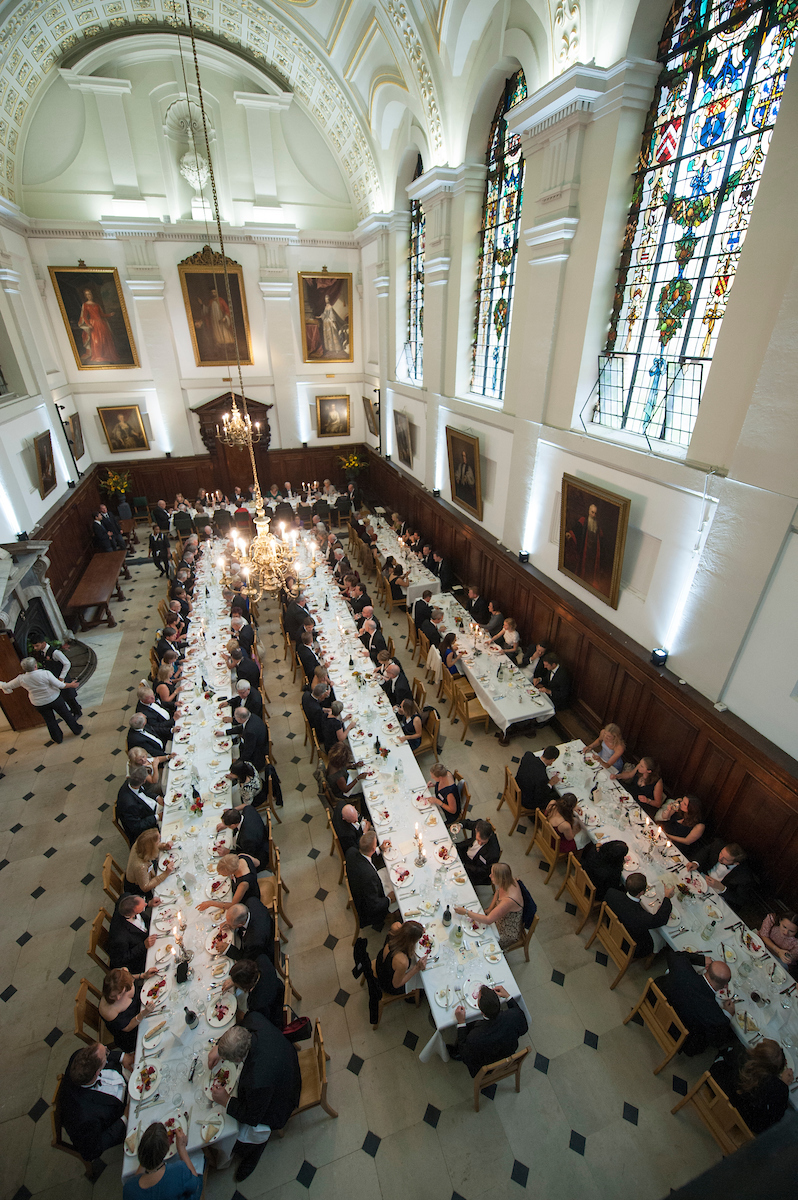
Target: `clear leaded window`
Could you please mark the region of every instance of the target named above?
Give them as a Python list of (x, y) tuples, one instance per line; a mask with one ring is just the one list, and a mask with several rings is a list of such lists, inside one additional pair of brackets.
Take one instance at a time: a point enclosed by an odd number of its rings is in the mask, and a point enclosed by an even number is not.
[[(412, 199), (410, 203), (408, 324), (407, 325), (407, 351), (406, 358), (408, 377), (417, 384), (421, 384), (423, 377), (423, 340), (424, 294), (425, 217), (421, 201)], [(423, 173), (423, 163), (419, 154), (414, 180), (419, 178)]]
[(657, 56), (663, 67), (646, 125), (623, 247), (605, 356), (600, 360), (598, 405), (593, 421), (682, 446), (688, 445), (748, 226), (794, 48), (798, 18), (798, 0), (746, 3), (739, 0), (676, 0), (666, 23)]
[(472, 350), (472, 392), (500, 400), (503, 395), (512, 306), (513, 289), (520, 217), (523, 194), (524, 168), (520, 137), (510, 134), (506, 120), (507, 113), (528, 96), (524, 75), (520, 69), (506, 83), (491, 125), (487, 156), (487, 176), (478, 268), (476, 316)]

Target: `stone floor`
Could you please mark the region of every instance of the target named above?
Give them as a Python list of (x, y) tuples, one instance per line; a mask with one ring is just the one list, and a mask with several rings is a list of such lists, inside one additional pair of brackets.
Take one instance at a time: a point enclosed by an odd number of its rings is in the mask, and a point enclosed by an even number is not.
[[(720, 1158), (716, 1145), (689, 1110), (670, 1115), (675, 1100), (706, 1067), (707, 1059), (679, 1059), (656, 1078), (651, 1072), (660, 1052), (644, 1028), (621, 1023), (646, 980), (642, 966), (634, 966), (613, 993), (608, 987), (614, 975), (599, 953), (584, 948), (592, 926), (575, 936), (576, 918), (555, 896), (559, 870), (547, 888), (522, 828), (508, 839), (510, 816), (495, 810), (505, 764), (552, 740), (547, 728), (502, 748), (492, 734), (473, 728), (461, 743), (459, 727), (443, 720), (443, 761), (465, 774), (473, 796), (472, 813), (494, 819), (506, 859), (533, 890), (541, 917), (527, 964), (519, 951), (510, 959), (532, 1017), (520, 1095), (506, 1081), (473, 1112), (471, 1079), (461, 1063), (419, 1062), (418, 1051), (432, 1032), (428, 1009), (393, 1004), (374, 1033), (368, 1023), (366, 994), (351, 977), (351, 924), (304, 743), (298, 690), (285, 666), (274, 611), (266, 606), (262, 620), (273, 745), (285, 797), (282, 825), (275, 827), (289, 895), (291, 977), (304, 998), (300, 1011), (320, 1020), (329, 1054), (329, 1099), (340, 1115), (333, 1121), (320, 1108), (302, 1115), (268, 1146), (254, 1175), (237, 1189), (229, 1171), (208, 1178), (208, 1200), (327, 1198), (402, 1200), (492, 1200), (523, 1195), (548, 1200), (658, 1200)], [(48, 1106), (59, 1073), (78, 1044), (72, 1033), (74, 998), (82, 976), (100, 984), (100, 971), (86, 955), (89, 923), (105, 900), (101, 885), (102, 863), (109, 851), (123, 864), (127, 852), (111, 822), (111, 807), (125, 768), (124, 743), (135, 688), (147, 670), (163, 583), (148, 564), (132, 564), (126, 602), (113, 604), (119, 629), (93, 634), (99, 669), (87, 685), (84, 735), (49, 746), (42, 731), (0, 734), (0, 900), (6, 915), (0, 931), (0, 1011), (8, 1088), (0, 1094), (1, 1200), (120, 1197), (121, 1147), (104, 1156), (108, 1167), (92, 1187), (76, 1160), (51, 1148)], [(385, 622), (404, 661), (404, 621)]]

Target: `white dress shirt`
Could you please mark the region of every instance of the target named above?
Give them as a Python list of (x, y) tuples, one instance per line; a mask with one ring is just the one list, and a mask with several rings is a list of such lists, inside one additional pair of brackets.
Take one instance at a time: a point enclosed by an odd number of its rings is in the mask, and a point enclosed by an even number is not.
[(99, 1091), (109, 1095), (119, 1100), (123, 1100), (126, 1090), (125, 1080), (119, 1071), (108, 1068), (103, 1068), (95, 1082), (84, 1086), (89, 1090)]
[(7, 695), (14, 689), (21, 687), (28, 691), (31, 702), (36, 708), (54, 702), (66, 685), (58, 679), (48, 670), (38, 669), (20, 675), (8, 682), (0, 682), (0, 687)]

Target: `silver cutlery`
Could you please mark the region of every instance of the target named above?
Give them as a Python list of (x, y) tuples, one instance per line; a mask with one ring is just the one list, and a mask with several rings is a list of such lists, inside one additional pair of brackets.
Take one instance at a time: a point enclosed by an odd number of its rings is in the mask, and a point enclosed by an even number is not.
[(160, 1098), (160, 1093), (156, 1093), (154, 1096), (145, 1100), (141, 1099), (137, 1102), (136, 1110), (134, 1115), (137, 1117), (142, 1109), (156, 1104)]
[(142, 1050), (141, 1059), (148, 1059), (152, 1060), (160, 1057), (163, 1054), (164, 1046), (156, 1050)]

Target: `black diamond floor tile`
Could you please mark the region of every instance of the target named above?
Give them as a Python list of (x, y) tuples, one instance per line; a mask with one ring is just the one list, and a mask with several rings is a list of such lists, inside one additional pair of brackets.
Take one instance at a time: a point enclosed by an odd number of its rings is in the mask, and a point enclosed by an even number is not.
[(22, 824), (18, 823), (10, 828), (10, 833), (15, 834), (23, 828)]
[(512, 757), (511, 760), (512, 763), (516, 764), (520, 763), (520, 758), (516, 757)]
[(522, 835), (526, 834), (527, 830), (527, 825), (518, 825), (517, 828), (518, 833)]
[(80, 881), (84, 886), (88, 886), (95, 878), (93, 874), (89, 873), (80, 880)]
[(51, 1048), (55, 1045), (58, 1040), (63, 1036), (63, 1032), (58, 1027), (54, 1027), (44, 1039), (47, 1045)]
[(310, 823), (312, 820), (312, 815), (305, 813), (301, 819), (303, 823)]
[[(291, 762), (295, 765), (299, 764), (302, 760), (297, 756), (294, 756), (291, 760)], [(287, 712), (286, 716), (290, 716), (292, 714), (288, 713)]]
[(67, 818), (67, 814), (63, 813), (60, 813), (55, 819), (56, 823), (60, 823)]
[(112, 774), (108, 775), (110, 776), (105, 777), (105, 781), (108, 782), (112, 782), (115, 778), (116, 777)]
[[(23, 797), (23, 800), (28, 801), (33, 798), (34, 798), (35, 794), (31, 792), (27, 792)], [(60, 818), (56, 818), (57, 821)]]
[(345, 1007), (351, 995), (343, 989), (340, 989), (334, 998), (334, 1002), (340, 1006)]
[(5, 867), (9, 865), (9, 860), (5, 859), (1, 860), (0, 861), (0, 870), (4, 869)]
[(69, 784), (65, 786), (64, 790), (68, 792), (75, 789), (76, 785), (72, 782), (69, 783)]
[(681, 1095), (686, 1095), (688, 1090), (688, 1084), (686, 1080), (676, 1075), (672, 1076), (672, 1087), (674, 1092)]
[(86, 923), (85, 919), (81, 917), (77, 917), (74, 922), (71, 923), (70, 927), (76, 932)]
[(518, 1160), (514, 1160), (511, 1176), (512, 1181), (526, 1189), (529, 1173), (529, 1168)]
[(103, 812), (107, 811), (110, 806), (106, 803), (104, 803), (98, 807), (98, 811)]
[(298, 783), (295, 790), (301, 793), (305, 791), (307, 786), (303, 783)]
[(481, 1095), (488, 1099), (494, 1100), (497, 1088), (497, 1084), (493, 1083), (482, 1089), (481, 1090)]
[(72, 968), (68, 967), (58, 976), (60, 982), (65, 985), (75, 976), (75, 972)]
[[(79, 756), (73, 761), (75, 765), (81, 764), (84, 760), (83, 756)], [(125, 727), (120, 727), (120, 733)]]
[(586, 1142), (585, 1137), (572, 1129), (569, 1144), (569, 1148), (573, 1150), (584, 1157)]
[(408, 1031), (403, 1040), (403, 1045), (412, 1051), (415, 1051), (419, 1038), (416, 1034), (411, 1031)]
[(286, 738), (289, 740), (293, 740), (296, 736), (296, 734), (292, 732), (290, 732), (286, 734)]
[(565, 976), (561, 971), (553, 970), (551, 978), (551, 982), (563, 987), (564, 983)]
[(469, 748), (473, 746), (473, 742), (472, 740), (466, 739), (464, 743), (465, 746)]
[(315, 860), (319, 855), (320, 851), (314, 848), (308, 852), (308, 856)]
[(608, 963), (609, 959), (607, 954), (601, 951), (596, 951), (596, 962), (600, 965), (605, 967)]
[(33, 1105), (28, 1114), (34, 1122), (38, 1122), (41, 1118), (48, 1110), (50, 1106), (41, 1096)]
[(347, 1064), (346, 1069), (357, 1076), (360, 1072), (364, 1064), (364, 1060), (355, 1054), (352, 1054)]
[(622, 1117), (623, 1115), (623, 1119), (636, 1126), (638, 1125), (639, 1110), (636, 1107), (624, 1101)]
[(597, 1049), (598, 1045), (598, 1035), (591, 1031), (586, 1030), (584, 1036), (584, 1043), (594, 1049)]
[(642, 1017), (639, 1013), (635, 1013), (631, 1018), (631, 1022), (639, 1025), (644, 1027), (644, 1021)]
[(546, 1057), (539, 1053), (536, 1053), (534, 1061), (534, 1068), (542, 1073), (547, 1074), (550, 1060)]
[(27, 944), (28, 941), (32, 940), (32, 936), (29, 932), (25, 931), (17, 940), (17, 942), (21, 947)]
[(489, 767), (488, 766), (484, 764), (480, 766), (480, 771), (483, 772), (487, 773), (489, 771)]
[(28, 1188), (22, 1184), (12, 1198), (12, 1200), (31, 1200), (32, 1194)]
[(315, 894), (315, 898), (321, 902), (323, 902), (327, 897), (329, 893), (325, 889), (321, 888)]
[(31, 894), (32, 899), (38, 899), (41, 895), (45, 894), (45, 889), (39, 885)]
[(0, 999), (6, 1004), (18, 990), (13, 985), (9, 985), (0, 995)]
[(375, 1133), (368, 1131), (361, 1149), (373, 1158), (376, 1156), (381, 1140)]
[(330, 933), (322, 944), (327, 948), (333, 950), (338, 943), (339, 939)]
[(45, 770), (45, 768), (44, 764), (41, 764), (34, 768), (34, 769), (36, 773), (40, 773), (41, 771)]
[(433, 1129), (436, 1128), (442, 1114), (440, 1109), (431, 1104), (428, 1104), (423, 1118), (423, 1121), (432, 1127)]
[(98, 835), (91, 839), (89, 844), (95, 847), (100, 844), (103, 840), (102, 836)]
[(565, 903), (565, 912), (572, 916), (576, 914), (578, 910), (576, 906), (570, 903)]
[(316, 1173), (316, 1167), (306, 1160), (304, 1160), (296, 1178), (298, 1183), (307, 1189), (309, 1189)]

